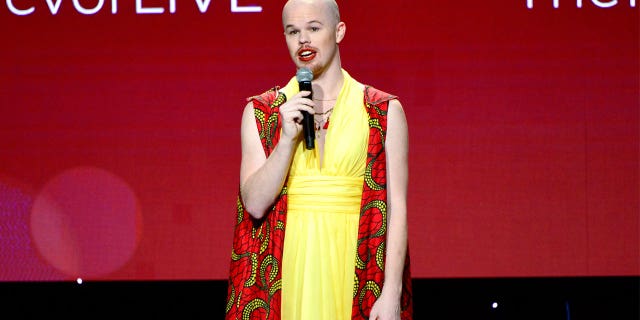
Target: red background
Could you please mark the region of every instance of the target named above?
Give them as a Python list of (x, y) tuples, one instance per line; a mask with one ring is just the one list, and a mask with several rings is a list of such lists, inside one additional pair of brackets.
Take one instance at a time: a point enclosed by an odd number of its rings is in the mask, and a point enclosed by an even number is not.
[[(503, 277), (640, 275), (639, 202), (639, 10), (634, 1), (621, 1), (606, 10), (587, 0), (580, 9), (573, 1), (537, 1), (528, 9), (525, 1), (354, 1), (338, 1), (348, 30), (341, 48), (343, 66), (358, 80), (398, 95), (408, 116), (410, 135), (409, 239), (414, 277)], [(246, 97), (286, 83), (296, 72), (288, 57), (280, 23), (281, 1), (240, 1), (240, 6), (261, 5), (261, 13), (232, 13), (229, 1), (212, 1), (204, 14), (193, 1), (177, 2), (176, 13), (168, 13), (169, 1), (143, 1), (145, 7), (165, 7), (163, 14), (137, 14), (133, 4), (120, 2), (114, 15), (109, 0), (96, 15), (80, 15), (71, 2), (62, 0), (58, 13), (53, 15), (44, 1), (12, 1), (21, 9), (33, 6), (36, 11), (26, 16), (13, 15), (4, 2), (0, 7), (0, 245), (0, 280), (114, 279), (226, 279), (229, 263), (240, 159), (239, 123)], [(99, 1), (79, 1), (87, 7), (95, 7)]]

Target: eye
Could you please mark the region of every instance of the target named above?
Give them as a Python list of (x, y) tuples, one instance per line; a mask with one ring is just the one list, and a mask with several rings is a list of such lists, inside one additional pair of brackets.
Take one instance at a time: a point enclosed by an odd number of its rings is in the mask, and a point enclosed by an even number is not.
[(314, 32), (316, 32), (320, 30), (320, 28), (318, 27), (311, 27), (310, 30)]
[(295, 35), (299, 32), (296, 30), (292, 30), (294, 29), (290, 30), (286, 33), (289, 35)]

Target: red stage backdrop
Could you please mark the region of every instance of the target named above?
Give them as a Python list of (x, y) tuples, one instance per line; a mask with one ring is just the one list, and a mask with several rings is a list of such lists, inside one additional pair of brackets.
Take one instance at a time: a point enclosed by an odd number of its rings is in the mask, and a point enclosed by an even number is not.
[[(0, 7), (0, 281), (37, 281), (85, 279), (118, 280), (227, 279), (239, 177), (241, 113), (247, 97), (285, 83), (296, 74), (285, 47), (280, 15), (283, 1), (249, 0), (131, 0), (6, 0)], [(406, 109), (410, 130), (409, 242), (414, 277), (506, 277), (640, 275), (639, 222), (639, 8), (635, 0), (381, 1), (338, 1), (348, 30), (341, 48), (344, 66), (356, 79), (399, 96)]]

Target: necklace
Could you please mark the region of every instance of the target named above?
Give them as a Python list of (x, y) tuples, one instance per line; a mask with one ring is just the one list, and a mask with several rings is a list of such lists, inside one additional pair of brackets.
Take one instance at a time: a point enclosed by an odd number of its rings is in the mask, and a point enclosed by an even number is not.
[(319, 137), (321, 128), (322, 129), (327, 130), (329, 125), (329, 121), (331, 114), (333, 110), (333, 107), (321, 113), (314, 113), (314, 118), (316, 137)]
[(333, 107), (325, 111), (320, 113), (321, 112), (316, 112), (313, 114), (317, 116), (319, 115), (324, 116), (332, 112), (333, 108)]

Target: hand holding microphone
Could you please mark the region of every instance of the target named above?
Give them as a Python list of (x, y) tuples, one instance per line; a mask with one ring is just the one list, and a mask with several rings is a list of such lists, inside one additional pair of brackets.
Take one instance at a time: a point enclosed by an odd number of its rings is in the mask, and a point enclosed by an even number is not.
[[(301, 111), (303, 115), (302, 123), (303, 127), (303, 132), (305, 143), (306, 149), (314, 149), (315, 145), (315, 132), (313, 115), (306, 111)], [(299, 86), (299, 91), (307, 91), (311, 92), (307, 98), (312, 99), (313, 94), (312, 89), (311, 81), (313, 80), (313, 74), (311, 70), (305, 67), (303, 67), (298, 69), (296, 76)]]

